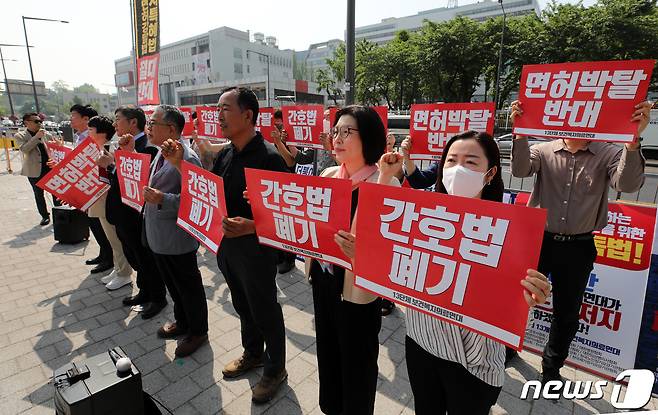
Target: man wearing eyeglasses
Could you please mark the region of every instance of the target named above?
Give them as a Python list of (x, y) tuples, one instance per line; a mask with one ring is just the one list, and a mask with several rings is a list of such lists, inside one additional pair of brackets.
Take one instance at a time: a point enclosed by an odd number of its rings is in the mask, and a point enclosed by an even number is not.
[[(43, 226), (50, 224), (50, 215), (47, 208), (43, 189), (39, 188), (36, 183), (51, 170), (48, 166), (49, 156), (45, 144), (48, 141), (53, 141), (53, 139), (42, 127), (42, 119), (35, 113), (27, 113), (22, 116), (23, 123), (26, 128), (24, 131), (19, 131), (14, 137), (19, 145), (23, 156), (21, 174), (28, 177), (28, 180), (33, 190), (38, 211), (42, 218), (40, 225)], [(57, 198), (53, 197), (53, 204), (58, 207), (61, 204)]]

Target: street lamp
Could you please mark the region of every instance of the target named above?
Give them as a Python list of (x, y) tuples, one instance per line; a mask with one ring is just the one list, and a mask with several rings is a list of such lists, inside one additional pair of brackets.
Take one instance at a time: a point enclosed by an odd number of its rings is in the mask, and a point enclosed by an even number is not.
[(345, 74), (346, 81), (345, 86), (345, 104), (350, 105), (354, 104), (355, 90), (355, 0), (347, 0), (347, 19), (346, 42), (346, 51)]
[(503, 16), (503, 21), (501, 33), (501, 38), (499, 54), (499, 60), (497, 74), (496, 78), (495, 93), (494, 99), (495, 109), (499, 108), (498, 107), (499, 90), (500, 78), (501, 75), (503, 58), (502, 57), (503, 53), (504, 41), (504, 37), (506, 22), (506, 15), (505, 10), (503, 4), (503, 0), (498, 0), (502, 10)]
[(25, 20), (32, 20), (45, 21), (65, 23), (68, 25), (69, 21), (40, 18), (22, 16), (22, 20), (24, 29), (25, 40), (28, 57), (30, 71), (34, 98), (35, 102), (36, 112), (40, 113), (39, 103), (38, 101), (35, 82), (34, 78), (32, 65), (27, 34)]
[[(0, 44), (0, 60), (2, 60), (2, 64), (5, 82), (8, 97), (10, 105), (10, 109), (13, 117), (14, 116), (15, 118), (15, 115), (11, 98), (11, 95), (4, 65), (4, 61), (6, 61), (2, 58), (2, 54), (1, 47), (22, 47), (26, 45), (10, 44)], [(34, 46), (30, 46), (28, 47), (32, 47)]]
[(271, 107), (270, 96), (270, 56), (256, 51), (250, 50), (246, 50), (247, 55), (247, 59), (249, 59), (249, 52), (255, 53), (255, 54), (266, 57), (267, 61), (267, 85), (266, 98), (268, 105), (268, 107)]
[[(10, 108), (11, 116), (15, 118), (15, 116), (10, 90), (8, 83), (5, 66), (3, 62), (8, 61), (16, 62), (18, 60), (12, 59), (4, 59), (2, 53), (1, 46), (11, 46), (9, 45), (0, 45), (0, 60), (2, 63), (3, 74), (5, 83), (6, 90), (8, 97)], [(17, 46), (23, 46), (21, 45), (14, 45)]]

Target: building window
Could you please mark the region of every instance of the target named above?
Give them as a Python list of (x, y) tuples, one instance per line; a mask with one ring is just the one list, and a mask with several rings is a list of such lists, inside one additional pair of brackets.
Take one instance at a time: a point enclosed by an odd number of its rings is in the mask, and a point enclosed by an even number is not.
[(234, 66), (234, 72), (237, 74), (242, 74), (243, 72), (243, 67), (242, 63), (235, 63)]
[(192, 55), (196, 55), (198, 53), (196, 52), (197, 50), (196, 46), (191, 48), (191, 53)]
[(234, 58), (238, 59), (242, 59), (242, 50), (239, 48), (235, 47), (233, 52), (234, 56)]

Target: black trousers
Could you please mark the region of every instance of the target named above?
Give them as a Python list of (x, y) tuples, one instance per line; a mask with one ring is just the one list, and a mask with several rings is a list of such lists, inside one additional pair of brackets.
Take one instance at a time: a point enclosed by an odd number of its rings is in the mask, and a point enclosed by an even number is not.
[(122, 244), (124, 255), (131, 266), (136, 272), (136, 284), (139, 290), (139, 294), (152, 302), (161, 304), (166, 301), (166, 289), (164, 280), (160, 275), (153, 256), (153, 252), (142, 244), (141, 237), (141, 220), (127, 223), (122, 223), (115, 225), (117, 235)]
[(196, 249), (191, 252), (179, 255), (164, 255), (153, 253), (155, 263), (164, 281), (174, 303), (174, 315), (177, 326), (188, 330), (189, 334), (198, 336), (208, 334), (208, 311), (205, 293), (200, 272), (197, 263)]
[(100, 248), (99, 257), (105, 262), (113, 263), (113, 251), (110, 243), (106, 236), (101, 224), (100, 219), (93, 217), (89, 217), (89, 227)]
[[(44, 218), (49, 217), (49, 213), (46, 202), (44, 194), (44, 190), (37, 186), (36, 184), (43, 176), (45, 173), (36, 178), (28, 177), (28, 180), (32, 188), (34, 194), (35, 200), (39, 214)], [(56, 197), (52, 196), (53, 200), (53, 204), (60, 207), (61, 203)]]
[(461, 364), (439, 358), (431, 354), (418, 345), (414, 340), (407, 336), (405, 340), (406, 361), (410, 383), (414, 399), (415, 413), (419, 415), (488, 415), (491, 407), (495, 404), (502, 388), (490, 385), (468, 372)]
[(275, 376), (285, 368), (285, 330), (282, 310), (277, 300), (276, 276), (277, 250), (259, 244), (255, 234), (236, 238), (224, 238), (217, 257), (218, 265), (229, 287), (233, 305), (240, 318), (242, 345), (248, 354), (255, 357), (264, 356), (264, 376)]
[(378, 373), (379, 332), (381, 328), (381, 298), (367, 304), (357, 304), (342, 300), (343, 279), (323, 271), (317, 261), (313, 261), (311, 266), (312, 288), (314, 304), (318, 369), (320, 386), (319, 397), (319, 406), (324, 414), (373, 414), (375, 401)]
[(548, 342), (544, 349), (542, 363), (544, 371), (555, 373), (563, 366), (569, 352), (569, 348), (579, 326), (579, 316), (583, 296), (597, 253), (593, 239), (564, 242), (556, 241), (545, 235), (542, 246), (538, 270), (551, 278), (552, 286), (553, 317)]

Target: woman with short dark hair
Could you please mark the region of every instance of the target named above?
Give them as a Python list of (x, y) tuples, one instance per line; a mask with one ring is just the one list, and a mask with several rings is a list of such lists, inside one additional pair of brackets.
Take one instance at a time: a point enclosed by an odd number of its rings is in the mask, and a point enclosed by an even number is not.
[[(306, 259), (306, 271), (311, 280), (314, 303), (318, 368), (320, 385), (319, 402), (321, 411), (327, 414), (373, 414), (378, 373), (377, 361), (379, 348), (378, 336), (381, 326), (381, 299), (353, 285), (354, 274), (338, 266), (314, 260)], [(371, 182), (399, 186), (398, 180), (391, 175), (381, 175), (377, 164), (388, 163), (383, 157), (386, 141), (384, 126), (376, 112), (371, 108), (354, 105), (339, 110), (336, 116), (336, 123), (331, 133), (338, 166), (325, 169), (320, 176), (348, 179), (352, 181), (352, 220), (357, 208), (359, 187), (362, 182)], [(352, 233), (340, 231), (335, 235), (336, 242), (348, 257), (354, 258), (354, 223), (352, 223)]]

